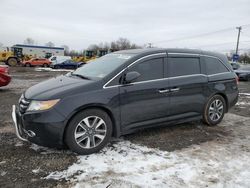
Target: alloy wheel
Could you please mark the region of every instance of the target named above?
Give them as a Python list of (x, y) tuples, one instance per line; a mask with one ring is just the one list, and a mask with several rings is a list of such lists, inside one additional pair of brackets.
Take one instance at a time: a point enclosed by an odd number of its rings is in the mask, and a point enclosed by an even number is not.
[(106, 124), (102, 118), (95, 116), (88, 116), (79, 122), (75, 129), (74, 135), (75, 141), (79, 146), (85, 149), (89, 149), (97, 147), (104, 139), (106, 135), (107, 129), (107, 128)]
[(224, 109), (223, 102), (221, 100), (217, 99), (215, 100), (210, 104), (209, 111), (209, 116), (210, 120), (215, 121), (217, 121), (222, 117)]

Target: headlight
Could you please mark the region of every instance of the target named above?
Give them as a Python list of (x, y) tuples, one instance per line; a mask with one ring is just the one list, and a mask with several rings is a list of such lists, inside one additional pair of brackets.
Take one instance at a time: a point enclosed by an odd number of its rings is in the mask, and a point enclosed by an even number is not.
[(29, 106), (27, 110), (28, 111), (34, 111), (47, 110), (51, 108), (58, 103), (60, 99), (55, 99), (57, 100), (41, 101), (32, 101)]

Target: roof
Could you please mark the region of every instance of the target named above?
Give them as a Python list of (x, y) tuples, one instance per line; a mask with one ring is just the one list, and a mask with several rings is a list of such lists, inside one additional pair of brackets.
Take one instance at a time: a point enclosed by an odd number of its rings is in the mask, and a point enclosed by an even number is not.
[(19, 44), (17, 44), (12, 47), (20, 47), (35, 48), (48, 49), (63, 50), (65, 49), (61, 47), (53, 47), (43, 46), (29, 45)]
[(182, 48), (184, 49), (178, 48), (146, 48), (144, 49), (137, 49), (125, 50), (114, 52), (115, 53), (122, 54), (126, 54), (143, 55), (148, 55), (158, 53), (185, 53), (203, 55), (207, 55), (212, 56), (219, 57), (223, 59), (225, 55), (219, 53), (207, 51), (205, 51), (197, 49), (190, 49)]

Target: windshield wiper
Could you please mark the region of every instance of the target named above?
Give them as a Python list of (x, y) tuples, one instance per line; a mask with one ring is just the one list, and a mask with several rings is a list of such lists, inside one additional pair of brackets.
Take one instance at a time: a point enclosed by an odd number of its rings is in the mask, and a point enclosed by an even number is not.
[(71, 73), (72, 76), (76, 76), (81, 78), (84, 79), (90, 80), (90, 78), (80, 74), (77, 74)]

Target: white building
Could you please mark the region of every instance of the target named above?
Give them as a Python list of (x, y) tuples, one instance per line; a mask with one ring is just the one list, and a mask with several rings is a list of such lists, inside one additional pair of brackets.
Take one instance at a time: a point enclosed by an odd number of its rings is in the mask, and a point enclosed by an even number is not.
[(44, 58), (48, 58), (52, 56), (64, 56), (64, 48), (60, 47), (53, 47), (41, 46), (29, 45), (17, 44), (12, 47), (14, 48), (20, 48), (22, 49), (22, 53), (23, 55), (27, 55), (31, 57)]

